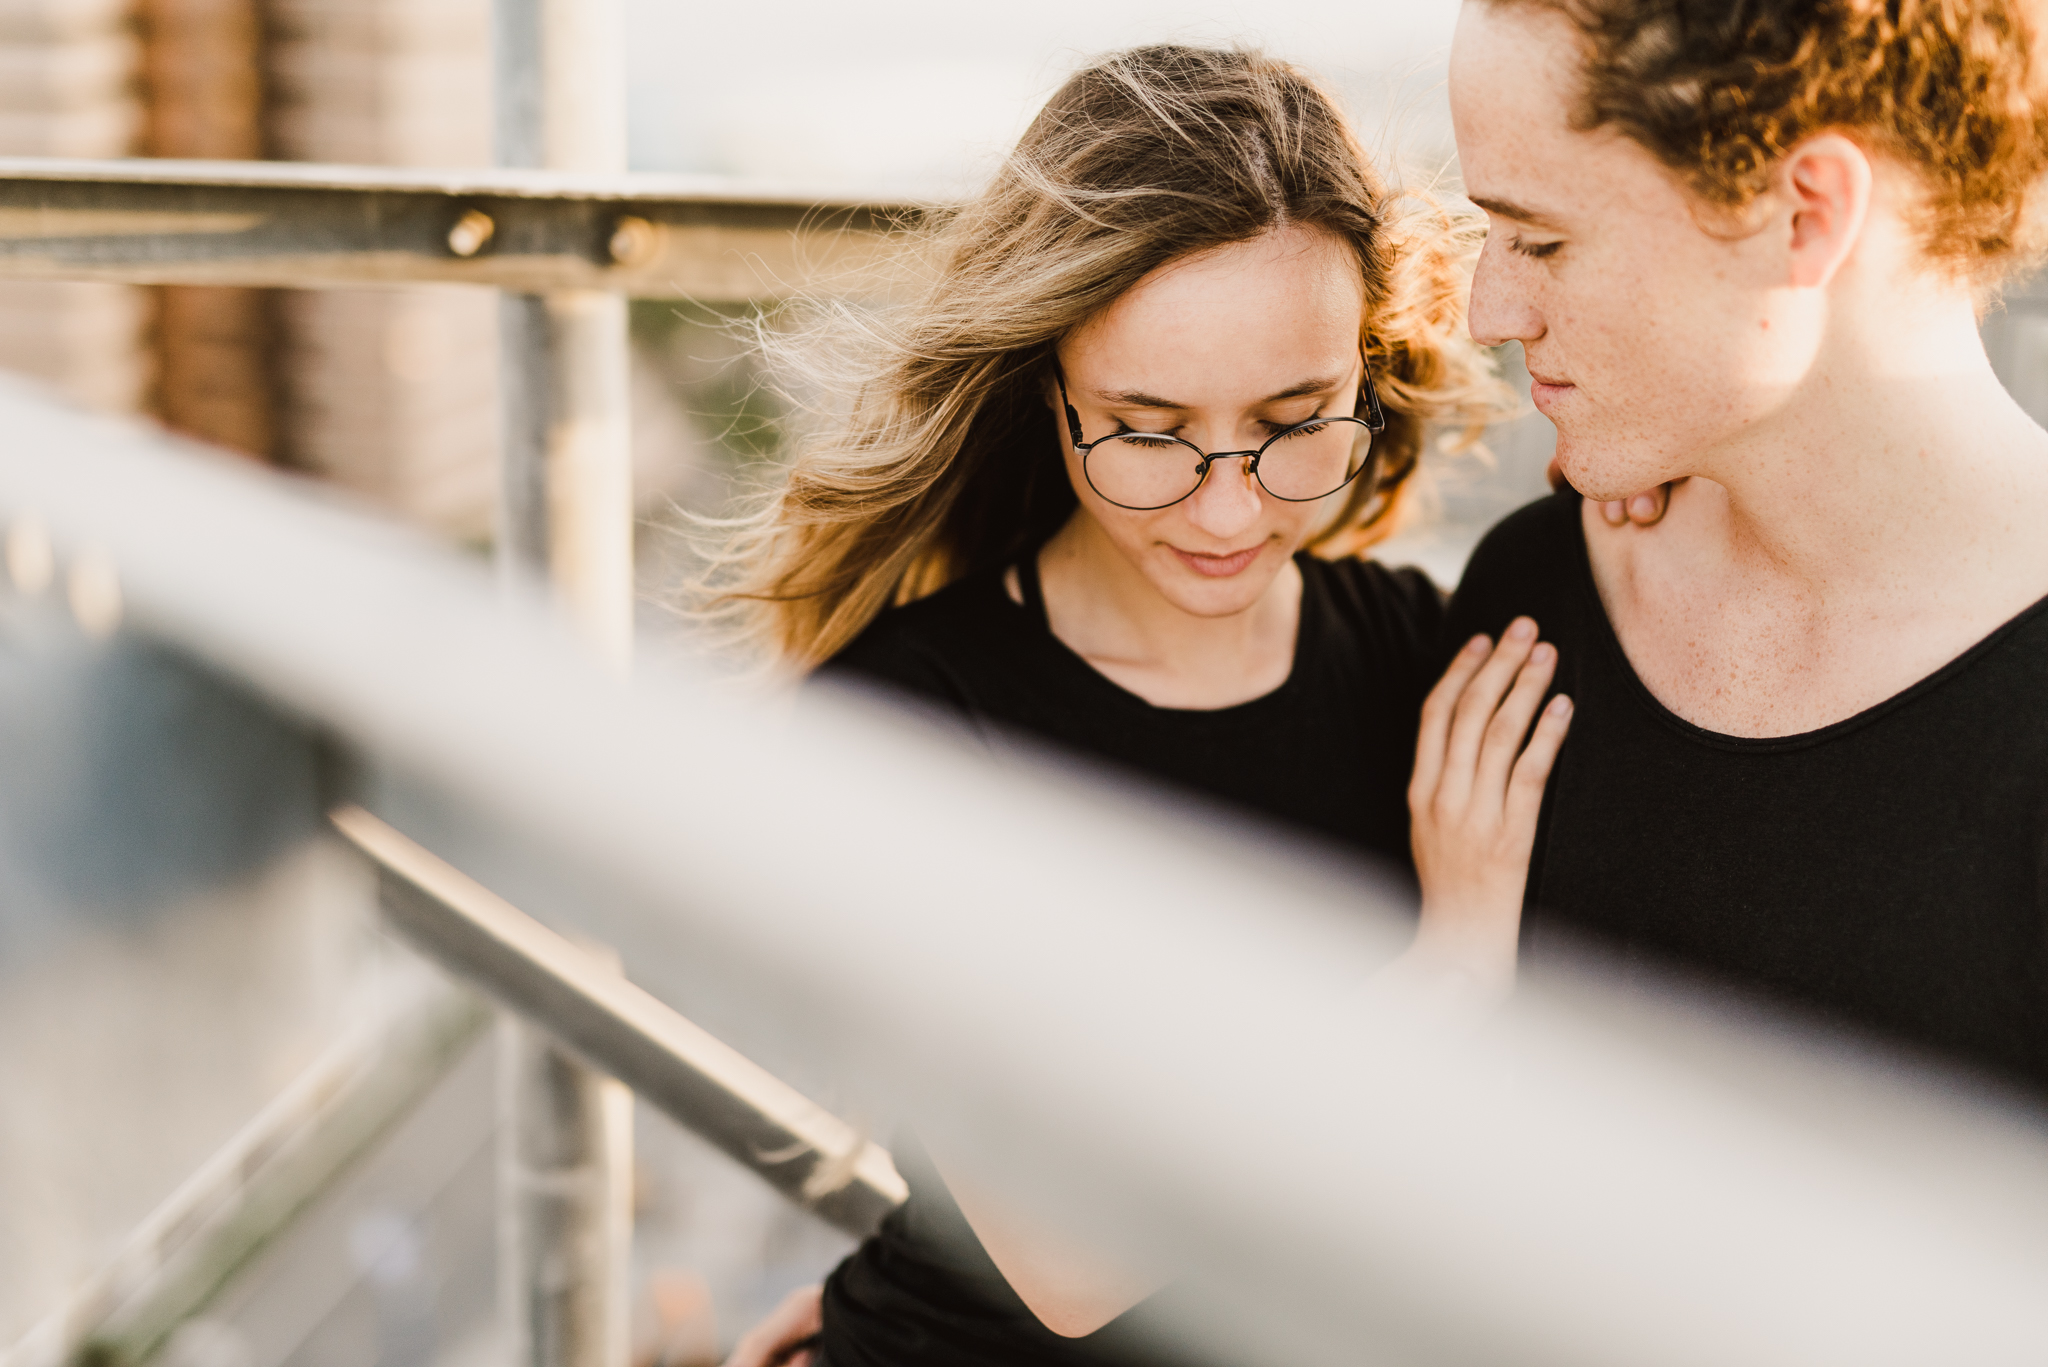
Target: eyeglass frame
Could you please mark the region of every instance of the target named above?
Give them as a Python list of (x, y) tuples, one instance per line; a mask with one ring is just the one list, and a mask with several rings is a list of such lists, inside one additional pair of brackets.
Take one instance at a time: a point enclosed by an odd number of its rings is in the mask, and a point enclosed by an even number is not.
[[(1073, 449), (1082, 459), (1084, 478), (1093, 492), (1111, 505), (1131, 511), (1157, 511), (1177, 505), (1199, 491), (1216, 459), (1249, 457), (1251, 462), (1247, 469), (1265, 494), (1281, 501), (1300, 503), (1321, 501), (1343, 490), (1373, 465), (1377, 453), (1371, 453), (1349, 477), (1328, 492), (1305, 499), (1291, 499), (1273, 492), (1257, 475), (1261, 457), (1278, 441), (1319, 422), (1343, 421), (1360, 423), (1374, 439), (1384, 433), (1387, 424), (1372, 377), (1369, 361), (1361, 348), (1361, 384), (1352, 415), (1315, 415), (1277, 431), (1256, 449), (1209, 453), (1187, 440), (1164, 433), (1117, 433), (1084, 443), (1080, 419), (1065, 390), (1063, 368), (1055, 361), (1055, 375)], [(1095, 448), (1106, 442), (1136, 435), (1159, 437), (1187, 447), (1202, 459), (1196, 480), (1186, 493), (1167, 503), (1142, 507), (1120, 503), (1100, 491), (1087, 470), (1087, 458)], [(1367, 409), (1366, 417), (1360, 417), (1357, 410), (1361, 404)]]

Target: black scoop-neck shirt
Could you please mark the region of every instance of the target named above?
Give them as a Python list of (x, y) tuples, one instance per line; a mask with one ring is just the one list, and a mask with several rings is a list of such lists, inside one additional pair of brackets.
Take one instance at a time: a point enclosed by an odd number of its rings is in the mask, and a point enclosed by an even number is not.
[(1452, 645), (1529, 613), (1561, 653), (1555, 688), (1574, 697), (1574, 722), (1553, 774), (1528, 882), (1525, 951), (1539, 955), (1574, 937), (1614, 954), (1624, 975), (1679, 973), (1793, 1006), (1798, 1011), (2041, 1091), (2048, 1088), (2048, 599), (2023, 612), (1942, 668), (1892, 698), (1818, 731), (1765, 740), (1722, 736), (1686, 722), (1660, 704), (1634, 673), (1600, 603), (1584, 538), (1579, 499), (1568, 490), (1508, 517), (1477, 549), (1452, 605), (1446, 639)]
[(1279, 688), (1242, 704), (1210, 710), (1157, 707), (1103, 676), (1051, 632), (1033, 556), (1017, 565), (1022, 604), (1011, 599), (998, 572), (967, 578), (923, 599), (886, 612), (820, 672), (824, 677), (877, 683), (904, 693), (999, 745), (1023, 735), (1324, 837), (1406, 868), (1410, 861), (1405, 785), (1412, 766), (1419, 705), (1433, 682), (1443, 597), (1423, 572), (1357, 559), (1326, 561), (1302, 553), (1294, 558), (1304, 581), (1293, 666)]
[[(1156, 707), (1107, 679), (1051, 633), (1032, 556), (1018, 565), (1023, 604), (1012, 601), (998, 573), (971, 577), (917, 602), (888, 611), (821, 671), (826, 677), (888, 688), (1002, 748), (1021, 736), (1108, 763), (1287, 827), (1319, 835), (1404, 871), (1410, 868), (1405, 797), (1421, 703), (1432, 683), (1444, 607), (1441, 594), (1423, 573), (1355, 559), (1331, 562), (1300, 554), (1303, 589), (1294, 660), (1288, 679), (1273, 692), (1235, 706), (1207, 711)], [(827, 1367), (1067, 1367), (1164, 1362), (1126, 1314), (1084, 1337), (1065, 1338), (1044, 1327), (1000, 1275), (912, 1134), (900, 1134), (894, 1152), (911, 1196), (825, 1283), (822, 1358)]]

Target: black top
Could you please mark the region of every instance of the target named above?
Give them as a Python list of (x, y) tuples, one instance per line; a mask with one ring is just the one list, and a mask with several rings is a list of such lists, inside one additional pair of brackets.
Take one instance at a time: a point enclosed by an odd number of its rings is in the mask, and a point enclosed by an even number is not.
[(1304, 581), (1292, 672), (1274, 692), (1214, 711), (1156, 707), (1111, 681), (1056, 638), (1049, 628), (1033, 556), (1018, 565), (1023, 604), (1012, 601), (997, 573), (962, 580), (927, 598), (885, 613), (820, 671), (827, 677), (869, 679), (909, 693), (999, 745), (1008, 733), (1022, 733), (1364, 850), (1405, 868), (1409, 863), (1405, 786), (1411, 769), (1420, 701), (1430, 688), (1443, 610), (1441, 594), (1422, 572), (1355, 559), (1328, 563), (1305, 554), (1295, 557)]
[[(973, 577), (883, 616), (826, 667), (826, 674), (875, 681), (909, 693), (997, 743), (1015, 731), (1114, 763), (1409, 867), (1405, 797), (1421, 700), (1429, 688), (1444, 605), (1424, 574), (1357, 560), (1328, 563), (1303, 554), (1301, 620), (1290, 677), (1275, 691), (1240, 705), (1208, 711), (1156, 708), (1099, 673), (1050, 633), (1032, 556), (1018, 566), (1023, 605), (1011, 601), (998, 574)], [(823, 1350), (826, 1367), (1136, 1363), (1151, 1360), (1128, 1315), (1083, 1338), (1062, 1338), (1044, 1327), (1003, 1279), (912, 1137), (898, 1136), (895, 1155), (911, 1197), (825, 1284)]]
[(1575, 719), (1554, 773), (1529, 879), (1526, 948), (1539, 954), (1566, 932), (1618, 950), (1625, 972), (1655, 964), (1764, 993), (1827, 1019), (2039, 1088), (2048, 1085), (2048, 668), (2048, 599), (2032, 607), (1937, 672), (1889, 700), (1815, 732), (1767, 740), (1728, 737), (1691, 725), (1660, 706), (1631, 669), (1597, 596), (1575, 496), (1568, 490), (1508, 517), (1478, 548), (1452, 606), (1446, 639), (1453, 644), (1529, 613), (1561, 653), (1556, 688), (1574, 697)]

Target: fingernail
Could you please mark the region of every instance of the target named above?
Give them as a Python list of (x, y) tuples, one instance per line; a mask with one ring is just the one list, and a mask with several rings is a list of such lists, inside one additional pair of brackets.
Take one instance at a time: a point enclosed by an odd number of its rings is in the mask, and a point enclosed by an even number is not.
[(1560, 694), (1554, 697), (1548, 705), (1546, 710), (1552, 717), (1561, 719), (1570, 715), (1573, 709), (1572, 701), (1568, 696)]
[(1510, 627), (1507, 634), (1509, 638), (1518, 641), (1527, 640), (1535, 634), (1536, 626), (1532, 620), (1525, 617), (1516, 619)]
[(1642, 520), (1648, 520), (1656, 516), (1656, 504), (1654, 499), (1645, 494), (1636, 496), (1631, 500), (1629, 506), (1631, 515)]
[(1555, 647), (1546, 642), (1537, 645), (1532, 652), (1530, 663), (1536, 665), (1545, 665), (1551, 663), (1556, 655)]
[(1484, 635), (1479, 635), (1469, 640), (1463, 649), (1467, 653), (1477, 653), (1486, 649), (1490, 646), (1490, 639)]
[(1617, 502), (1605, 502), (1601, 506), (1603, 518), (1610, 526), (1618, 526), (1624, 524), (1627, 520), (1627, 514), (1622, 504)]

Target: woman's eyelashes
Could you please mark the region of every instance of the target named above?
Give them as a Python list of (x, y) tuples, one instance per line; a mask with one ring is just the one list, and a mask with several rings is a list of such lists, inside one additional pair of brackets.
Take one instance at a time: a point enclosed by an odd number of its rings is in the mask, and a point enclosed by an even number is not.
[(1531, 242), (1518, 235), (1509, 242), (1511, 250), (1528, 257), (1536, 259), (1546, 259), (1558, 252), (1564, 243), (1561, 239), (1545, 242)]
[[(1312, 413), (1307, 418), (1280, 420), (1266, 418), (1254, 419), (1255, 425), (1263, 429), (1269, 436), (1305, 424), (1327, 415)], [(1176, 425), (1167, 429), (1150, 431), (1132, 428), (1123, 419), (1113, 419), (1116, 426), (1115, 436), (1147, 436), (1182, 437), (1185, 425)]]

